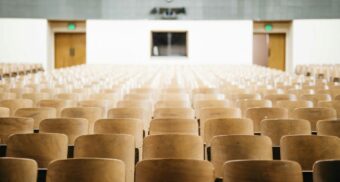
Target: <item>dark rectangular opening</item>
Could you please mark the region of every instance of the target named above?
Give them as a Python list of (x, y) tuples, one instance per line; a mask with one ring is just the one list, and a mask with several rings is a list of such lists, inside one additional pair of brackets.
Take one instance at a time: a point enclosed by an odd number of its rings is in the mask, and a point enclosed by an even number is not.
[(183, 31), (184, 32), (169, 32), (165, 31), (159, 32), (153, 31), (152, 34), (151, 56), (157, 57), (162, 56), (167, 57), (171, 56), (175, 56), (186, 57), (187, 55), (187, 32)]

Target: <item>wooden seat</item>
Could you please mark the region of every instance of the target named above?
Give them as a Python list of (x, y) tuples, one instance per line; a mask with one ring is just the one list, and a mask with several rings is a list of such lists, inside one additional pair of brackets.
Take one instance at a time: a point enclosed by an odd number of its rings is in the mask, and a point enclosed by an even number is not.
[(109, 88), (101, 89), (100, 93), (109, 94), (115, 94), (117, 97), (118, 98), (122, 97), (121, 96), (121, 91), (122, 93), (120, 86), (116, 85), (118, 86), (114, 86), (114, 88)]
[(134, 100), (139, 101), (137, 100), (143, 101), (147, 101), (145, 100), (152, 102), (153, 100), (153, 96), (149, 94), (139, 93), (130, 93), (126, 95), (125, 94), (124, 99), (125, 101), (130, 100)]
[(261, 135), (270, 137), (274, 146), (279, 146), (280, 144), (280, 140), (283, 136), (290, 135), (311, 135), (311, 126), (309, 121), (301, 119), (264, 119), (266, 120), (262, 120), (260, 125), (261, 127)]
[(324, 107), (331, 108), (335, 109), (337, 114), (337, 118), (340, 118), (340, 101), (335, 100), (333, 101), (320, 101), (317, 106), (320, 107)]
[(201, 136), (203, 133), (201, 132), (204, 132), (204, 126), (206, 121), (210, 119), (225, 118), (241, 118), (241, 113), (240, 109), (236, 108), (204, 108), (199, 111), (200, 113), (200, 120)]
[(126, 95), (124, 97), (125, 100), (142, 100), (147, 99), (153, 102), (158, 97), (159, 93), (159, 91), (153, 88), (133, 88), (135, 89), (131, 89), (129, 93)]
[(199, 100), (201, 101), (197, 101), (195, 107), (196, 116), (199, 118), (200, 118), (200, 113), (199, 113), (201, 109), (206, 108), (215, 107), (213, 108), (220, 107), (218, 108), (227, 107), (231, 107), (231, 103), (227, 100)]
[(190, 99), (188, 94), (183, 92), (184, 93), (169, 92), (171, 93), (166, 92), (162, 94), (161, 94), (159, 98), (162, 101), (174, 101), (189, 102), (190, 104)]
[(193, 94), (192, 97), (193, 104), (194, 108), (196, 108), (196, 104), (201, 101), (208, 100), (212, 101), (213, 100), (225, 100), (225, 95), (222, 93), (196, 93), (198, 94)]
[(244, 118), (219, 118), (217, 119), (210, 119), (205, 122), (204, 131), (203, 133), (202, 131), (202, 136), (206, 144), (210, 144), (211, 139), (216, 136), (221, 135), (254, 135), (253, 124), (253, 123), (250, 119)]
[(340, 94), (337, 94), (334, 98), (334, 100), (340, 100)]
[(39, 93), (42, 88), (44, 88), (48, 87), (48, 85), (43, 83), (29, 83), (24, 86), (27, 88), (32, 89), (34, 93)]
[(41, 100), (38, 104), (39, 107), (51, 107), (56, 109), (57, 111), (57, 116), (60, 117), (61, 113), (61, 111), (65, 108), (71, 107), (75, 107), (75, 102), (71, 100), (54, 99), (50, 99), (48, 100)]
[(9, 117), (10, 115), (10, 109), (5, 107), (0, 107), (0, 117)]
[(233, 160), (247, 159), (266, 160), (273, 160), (272, 147), (272, 143), (269, 137), (263, 136), (236, 135), (230, 135), (228, 136), (218, 136), (214, 137), (211, 141), (211, 161), (215, 168), (215, 177), (223, 177), (223, 164), (228, 161)]
[(189, 108), (159, 108), (155, 110), (153, 115), (154, 119), (171, 118), (178, 118), (189, 119), (193, 119), (195, 118), (195, 114), (193, 109)]
[(317, 93), (320, 94), (328, 94), (332, 96), (333, 99), (333, 95), (331, 90), (329, 89), (320, 89), (322, 90), (318, 90)]
[(219, 93), (219, 89), (217, 88), (201, 87), (199, 88), (194, 88), (192, 91), (192, 93), (193, 95), (198, 94), (212, 94)]
[(224, 164), (224, 174), (223, 181), (230, 182), (289, 182), (303, 182), (302, 170), (300, 166), (297, 162), (289, 161), (265, 160), (237, 160), (235, 161), (229, 161)]
[(259, 107), (272, 107), (272, 102), (269, 100), (242, 100), (238, 102), (237, 105), (241, 110), (242, 114), (242, 116), (245, 116), (246, 115), (246, 111), (250, 108)]
[(61, 91), (61, 89), (59, 88), (44, 88), (40, 89), (40, 92), (43, 93), (47, 93), (49, 96), (49, 98), (54, 98), (55, 96), (56, 95), (60, 93)]
[(33, 104), (33, 106), (36, 106), (34, 107), (38, 106), (38, 104), (40, 100), (49, 99), (49, 94), (47, 93), (25, 93), (27, 94), (23, 94), (22, 97), (24, 99), (28, 99), (32, 100)]
[(297, 99), (295, 95), (291, 94), (270, 94), (268, 95), (267, 95), (263, 98), (266, 99), (271, 100), (272, 104), (274, 105), (272, 106), (276, 106), (276, 103), (279, 101), (285, 100), (289, 100), (292, 101)]
[(31, 88), (21, 87), (17, 87), (19, 88), (10, 88), (10, 92), (14, 93), (16, 94), (16, 98), (19, 99), (21, 99), (23, 94), (28, 93), (33, 93), (33, 89)]
[(147, 111), (142, 108), (132, 107), (130, 108), (116, 108), (110, 109), (108, 113), (108, 117), (109, 119), (122, 118), (137, 119), (141, 120), (144, 128), (147, 132), (147, 130), (149, 126), (149, 120), (152, 118), (147, 119)]
[(82, 97), (82, 95), (78, 93), (60, 93), (55, 95), (55, 99), (68, 100), (70, 100), (76, 102), (80, 101)]
[(201, 137), (192, 135), (174, 134), (169, 134), (167, 135), (151, 135), (145, 138), (143, 144), (143, 160), (161, 158), (166, 158), (193, 159), (202, 160), (204, 159), (203, 154), (203, 142)]
[(86, 158), (82, 159), (73, 159), (59, 160), (55, 161), (48, 166), (47, 182), (73, 182), (77, 181), (86, 182), (94, 182), (98, 181), (103, 182), (125, 182), (125, 168), (124, 163), (120, 160), (113, 159), (93, 158)]
[(201, 94), (194, 94), (193, 97), (193, 105), (195, 109), (197, 107), (197, 103), (200, 101), (209, 100), (223, 100), (225, 99), (225, 95), (221, 93), (211, 93), (205, 94), (199, 93)]
[(16, 94), (11, 92), (1, 92), (0, 95), (0, 100), (9, 100), (16, 99)]
[(93, 135), (89, 135), (81, 136), (76, 139), (75, 146), (74, 157), (77, 158), (91, 157), (100, 158), (109, 158), (122, 160), (125, 164), (126, 182), (134, 182), (135, 153), (135, 143), (133, 135), (126, 135), (118, 134), (120, 135), (108, 134), (95, 134)]
[(77, 94), (78, 101), (84, 100), (89, 97), (89, 96), (92, 92), (92, 89), (90, 88), (73, 88), (71, 92)]
[(131, 93), (146, 93), (151, 94), (155, 94), (159, 91), (155, 88), (151, 88), (150, 85), (146, 85), (144, 86), (140, 87), (142, 88), (137, 88), (131, 89)]
[(89, 124), (89, 132), (90, 134), (93, 133), (95, 120), (96, 121), (102, 117), (103, 111), (101, 108), (95, 107), (74, 107), (70, 108), (67, 108), (63, 109), (61, 113), (61, 117), (79, 118), (83, 118), (88, 120)]
[(259, 107), (257, 108), (251, 108), (246, 111), (246, 117), (251, 119), (253, 121), (254, 127), (254, 131), (256, 132), (260, 132), (260, 124), (263, 119), (283, 119), (288, 118), (288, 110), (284, 108), (273, 108)]
[(108, 118), (130, 118), (139, 119), (143, 121), (144, 121), (145, 115), (145, 110), (142, 108), (133, 107), (129, 108), (114, 108), (109, 110), (108, 114)]
[(311, 124), (312, 131), (316, 131), (316, 124), (318, 120), (331, 119), (336, 119), (336, 112), (334, 109), (330, 108), (299, 108), (294, 111), (294, 116), (295, 114), (296, 118), (309, 120)]
[(339, 171), (340, 167), (340, 160), (321, 160), (314, 163), (313, 170), (313, 182), (336, 182), (340, 181), (340, 175)]
[(54, 88), (54, 89), (58, 91), (58, 93), (54, 95), (56, 96), (54, 97), (58, 97), (59, 94), (64, 95), (62, 94), (71, 92), (72, 88), (72, 86), (68, 84), (64, 83), (58, 83), (52, 87)]
[(214, 182), (215, 178), (214, 177), (214, 169), (211, 163), (207, 161), (199, 160), (175, 159), (154, 159), (152, 160), (146, 160), (139, 162), (136, 166), (136, 182)]
[(316, 130), (317, 128), (317, 134), (320, 135), (327, 135), (340, 137), (340, 119), (336, 119), (332, 120), (319, 120), (317, 123)]
[(225, 96), (224, 94), (219, 92), (220, 91), (217, 91), (213, 93), (204, 93), (198, 92), (200, 93), (194, 93), (192, 94), (192, 98), (195, 103), (195, 101), (204, 100), (222, 100), (226, 97)]
[(33, 133), (34, 120), (30, 118), (12, 117), (0, 117), (0, 144), (5, 144), (9, 136), (13, 134), (24, 133)]
[(297, 161), (301, 165), (303, 170), (312, 170), (313, 165), (316, 161), (320, 160), (329, 159), (340, 159), (340, 139), (334, 136), (307, 136), (300, 135), (296, 136), (286, 136), (282, 137), (280, 144), (281, 148), (280, 147), (281, 153), (281, 160), (290, 160)]
[(229, 96), (229, 98), (233, 100), (234, 102), (238, 102), (244, 100), (259, 100), (261, 99), (261, 95), (256, 93), (246, 93), (242, 94), (243, 93), (239, 94), (234, 94)]
[(68, 143), (69, 145), (73, 145), (76, 138), (80, 136), (88, 134), (89, 128), (88, 120), (83, 118), (52, 118), (50, 119), (45, 119), (41, 121), (39, 128), (39, 133), (58, 133), (65, 134), (68, 138)]
[(160, 91), (162, 93), (168, 94), (172, 94), (177, 95), (175, 94), (181, 95), (179, 94), (184, 95), (188, 94), (187, 93), (187, 90), (184, 88), (179, 87), (175, 86), (176, 87), (171, 87), (165, 88)]
[(333, 98), (335, 99), (333, 100), (337, 100), (340, 98), (336, 96), (340, 95), (340, 88), (338, 87), (336, 88), (332, 88), (330, 89), (332, 97)]
[[(9, 90), (11, 86), (9, 84), (1, 83), (0, 85), (0, 89), (3, 91), (9, 91)], [(2, 75), (1, 74), (1, 76), (2, 76)]]
[(155, 105), (155, 107), (156, 109), (161, 108), (191, 108), (191, 107), (190, 103), (186, 101), (176, 100), (160, 100), (162, 101), (158, 101)]
[(119, 99), (119, 95), (115, 93), (93, 93), (95, 94), (91, 94), (89, 97), (90, 99), (95, 100), (108, 100), (114, 103), (114, 107), (116, 107), (117, 101)]
[(68, 143), (66, 135), (53, 133), (55, 134), (16, 134), (11, 136), (7, 141), (7, 149), (6, 156), (10, 157), (31, 158), (37, 161), (39, 168), (46, 168), (51, 161), (59, 159), (67, 159), (67, 145)]
[(29, 159), (17, 158), (13, 158), (7, 157), (5, 158), (0, 158), (0, 181), (7, 182), (36, 182), (37, 180), (37, 174), (38, 168), (37, 163), (33, 160)]
[(55, 118), (56, 116), (56, 109), (54, 108), (49, 108), (45, 107), (47, 108), (21, 108), (17, 109), (14, 115), (18, 117), (25, 117), (32, 118), (34, 121), (34, 129), (39, 129), (40, 122), (45, 119), (51, 118)]
[(141, 148), (143, 143), (143, 125), (142, 121), (138, 119), (124, 118), (118, 118), (116, 119), (101, 119), (96, 121), (94, 128), (94, 133), (99, 134), (126, 134), (131, 135), (135, 137), (136, 146), (137, 148)]
[(150, 135), (165, 134), (187, 134), (198, 135), (198, 124), (196, 120), (192, 119), (172, 118), (163, 118), (161, 119), (155, 119), (150, 122), (150, 130), (149, 128)]
[(82, 100), (84, 101), (79, 101), (78, 104), (79, 107), (98, 107), (102, 109), (103, 110), (103, 114), (102, 117), (106, 117), (107, 115), (108, 110), (114, 107), (115, 107), (115, 103), (113, 101), (107, 100)]
[(9, 100), (4, 100), (0, 101), (0, 107), (5, 107), (10, 109), (10, 116), (14, 116), (14, 112), (15, 113), (17, 109), (22, 108), (28, 108), (33, 107), (33, 103), (32, 100), (26, 99), (11, 99)]
[(312, 108), (314, 106), (312, 101), (304, 100), (298, 100), (294, 101), (288, 100), (281, 100), (283, 101), (278, 101), (276, 104), (277, 107), (286, 108), (288, 111), (288, 117), (294, 118), (295, 117), (294, 114), (295, 109), (300, 108)]
[(152, 114), (153, 108), (153, 106), (150, 100), (122, 100), (117, 103), (117, 107), (120, 108), (143, 108), (144, 110), (145, 119), (150, 119)]
[(319, 102), (324, 101), (330, 101), (332, 100), (331, 95), (327, 94), (306, 94), (301, 96), (300, 95), (300, 99), (309, 101), (313, 102), (313, 105), (317, 106)]
[[(257, 90), (257, 93), (261, 94), (261, 96), (266, 97), (264, 96), (271, 95), (279, 95), (284, 94), (284, 91), (282, 89), (278, 88), (261, 88)], [(273, 104), (274, 106), (274, 103)]]

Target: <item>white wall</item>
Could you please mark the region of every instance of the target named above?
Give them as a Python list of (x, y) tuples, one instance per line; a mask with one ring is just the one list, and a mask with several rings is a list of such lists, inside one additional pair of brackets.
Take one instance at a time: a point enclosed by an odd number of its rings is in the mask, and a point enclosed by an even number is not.
[(215, 63), (238, 64), (252, 64), (252, 21), (151, 21), (147, 20), (131, 21), (88, 20), (87, 23), (87, 62), (91, 64), (100, 63), (155, 63), (174, 62), (170, 59), (158, 58), (150, 58), (151, 50), (151, 30), (183, 30), (188, 31), (188, 52), (189, 56), (188, 60), (179, 59), (178, 62), (191, 63)]
[(293, 23), (293, 65), (302, 64), (340, 64), (340, 20), (295, 20)]
[[(252, 64), (252, 21), (157, 21), (144, 20), (128, 21), (106, 20), (89, 20), (87, 23), (87, 62), (91, 64), (110, 63), (168, 63), (174, 61), (172, 60), (157, 58), (150, 59), (150, 35), (151, 30), (184, 30), (188, 31), (188, 40), (189, 56), (188, 60), (179, 58), (179, 62), (188, 63), (219, 63)], [(337, 63), (340, 64), (340, 20), (295, 20), (293, 23), (292, 34), (292, 65), (303, 64)], [(47, 64), (48, 34), (48, 28), (47, 21), (42, 19), (0, 19), (0, 62), (7, 62), (38, 63)]]
[(36, 63), (47, 64), (47, 21), (40, 19), (0, 19), (0, 62), (21, 63)]

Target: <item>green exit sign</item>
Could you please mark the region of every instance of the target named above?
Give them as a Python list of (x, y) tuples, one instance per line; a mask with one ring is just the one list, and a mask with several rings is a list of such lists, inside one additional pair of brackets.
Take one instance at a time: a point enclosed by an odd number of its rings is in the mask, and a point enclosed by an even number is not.
[(264, 30), (268, 32), (273, 30), (273, 28), (272, 24), (266, 24), (264, 28), (266, 29)]
[(76, 24), (74, 23), (69, 23), (68, 26), (68, 30), (75, 30), (76, 28)]

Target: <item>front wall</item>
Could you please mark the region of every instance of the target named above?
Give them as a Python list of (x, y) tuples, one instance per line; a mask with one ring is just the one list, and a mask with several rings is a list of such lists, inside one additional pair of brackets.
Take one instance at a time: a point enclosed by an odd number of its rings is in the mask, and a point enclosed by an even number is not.
[[(88, 63), (103, 63), (107, 64), (112, 63), (153, 63), (157, 62), (159, 63), (172, 62), (176, 60), (181, 63), (213, 63), (236, 64), (252, 64), (252, 21), (150, 21), (146, 20), (142, 21), (115, 21), (87, 20)], [(188, 58), (170, 59), (172, 58), (154, 58), (150, 59), (151, 45), (151, 30), (179, 30), (188, 31)]]

